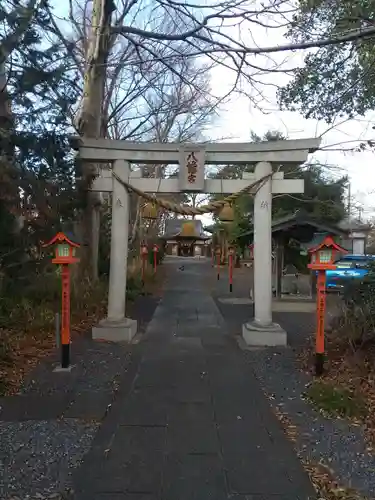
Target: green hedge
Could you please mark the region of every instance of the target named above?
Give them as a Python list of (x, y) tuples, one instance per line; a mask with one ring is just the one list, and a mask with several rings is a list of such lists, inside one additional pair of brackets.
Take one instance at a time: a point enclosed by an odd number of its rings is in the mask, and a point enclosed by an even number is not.
[(368, 267), (368, 273), (362, 280), (351, 280), (344, 284), (342, 314), (339, 320), (341, 333), (345, 335), (353, 347), (360, 347), (371, 342), (375, 342), (375, 263), (371, 263)]

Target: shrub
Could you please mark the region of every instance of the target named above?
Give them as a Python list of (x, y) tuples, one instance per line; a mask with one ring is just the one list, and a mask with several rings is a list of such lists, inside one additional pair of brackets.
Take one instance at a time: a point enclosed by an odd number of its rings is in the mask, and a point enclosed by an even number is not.
[[(52, 272), (34, 275), (33, 278), (22, 284), (24, 286), (14, 284), (11, 289), (7, 289), (0, 297), (0, 328), (9, 329), (21, 329), (27, 331), (53, 327), (55, 313), (59, 311), (61, 306), (61, 281), (59, 268), (55, 266)], [(72, 315), (88, 316), (98, 313), (103, 309), (106, 300), (107, 284), (103, 281), (92, 283), (88, 280), (77, 283), (72, 279), (71, 290), (71, 307)]]
[(368, 267), (368, 274), (361, 280), (353, 280), (345, 284), (343, 296), (342, 307), (341, 313), (337, 320), (339, 333), (348, 340), (353, 349), (358, 349), (371, 342), (375, 341), (375, 263), (371, 263)]
[[(55, 313), (60, 311), (61, 305), (61, 284), (60, 267), (53, 265), (47, 265), (43, 270), (21, 277), (3, 282), (0, 297), (0, 329), (21, 331), (25, 333), (45, 330), (47, 332), (53, 328)], [(103, 315), (107, 302), (108, 283), (105, 279), (93, 282), (88, 279), (77, 282), (72, 275), (71, 286), (71, 304), (72, 322), (76, 319), (82, 320), (95, 315)], [(143, 292), (144, 288), (141, 281), (141, 262), (139, 258), (134, 260), (128, 268), (127, 291), (127, 298), (132, 301)], [(146, 269), (146, 282), (150, 284), (154, 279), (153, 267), (149, 265)]]
[[(134, 300), (139, 294), (145, 293), (144, 288), (142, 281), (142, 261), (140, 257), (136, 257), (128, 267), (127, 280), (127, 298), (130, 300)], [(145, 273), (145, 283), (152, 283), (155, 279), (153, 267), (153, 260), (151, 265), (148, 261), (146, 264)]]

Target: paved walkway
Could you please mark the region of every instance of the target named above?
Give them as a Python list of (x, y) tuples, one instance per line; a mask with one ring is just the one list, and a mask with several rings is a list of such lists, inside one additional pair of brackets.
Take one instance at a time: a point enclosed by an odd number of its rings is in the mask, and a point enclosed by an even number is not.
[(166, 291), (140, 343), (131, 350), (130, 362), (122, 376), (116, 398), (97, 434), (90, 452), (86, 455), (74, 478), (74, 488), (77, 500), (222, 500), (232, 498), (240, 500), (306, 500), (315, 498), (310, 482), (260, 388), (251, 366), (251, 353), (241, 351), (227, 334), (224, 321), (212, 298), (206, 290), (205, 281), (211, 266), (201, 261), (184, 261), (185, 270), (179, 270), (182, 261), (168, 259), (164, 265), (169, 267)]

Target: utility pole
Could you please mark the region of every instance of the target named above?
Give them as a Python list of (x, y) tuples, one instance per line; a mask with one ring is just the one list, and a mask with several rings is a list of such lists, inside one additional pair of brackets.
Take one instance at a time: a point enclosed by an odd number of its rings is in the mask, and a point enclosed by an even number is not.
[(362, 214), (364, 210), (363, 207), (358, 207), (358, 219), (361, 223), (362, 221)]
[(351, 214), (351, 184), (349, 181), (348, 188), (348, 203), (347, 208), (349, 220), (350, 220)]

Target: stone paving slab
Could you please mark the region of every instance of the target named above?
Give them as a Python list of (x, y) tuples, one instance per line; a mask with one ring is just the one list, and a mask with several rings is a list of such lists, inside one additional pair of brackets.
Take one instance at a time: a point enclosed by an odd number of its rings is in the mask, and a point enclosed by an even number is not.
[[(309, 309), (302, 305), (298, 307), (299, 311), (281, 311), (273, 313), (273, 320), (281, 325), (287, 332), (288, 345), (292, 347), (298, 347), (305, 344), (315, 330), (315, 313), (311, 311), (311, 307), (309, 303)], [(220, 311), (224, 318), (229, 332), (233, 336), (242, 336), (242, 325), (253, 318), (254, 310), (253, 304), (243, 304), (239, 303), (233, 304), (220, 302), (220, 297), (215, 297), (215, 301)]]
[(169, 454), (165, 464), (165, 471), (163, 479), (163, 489), (162, 498), (166, 500), (174, 500), (178, 498), (180, 500), (224, 500), (228, 498), (226, 492), (226, 477), (222, 465), (221, 457), (217, 454), (178, 454), (180, 455)]
[(48, 420), (60, 418), (70, 403), (72, 395), (64, 392), (60, 394), (54, 394), (41, 396), (37, 395), (21, 395), (18, 397), (12, 397), (14, 396), (0, 398), (0, 421), (7, 421), (40, 420)]
[(158, 500), (158, 497), (154, 495), (145, 493), (130, 493), (114, 492), (109, 493), (103, 493), (93, 494), (93, 496), (89, 496), (90, 500)]
[(184, 455), (188, 454), (199, 455), (218, 455), (221, 451), (221, 447), (216, 427), (212, 421), (206, 422), (202, 419), (194, 422), (188, 420), (181, 425), (181, 422), (168, 423), (168, 431), (166, 448), (167, 454), (173, 454), (178, 453)]
[(205, 275), (207, 267), (204, 262), (185, 263), (184, 273), (178, 270), (180, 263), (176, 258), (175, 264), (169, 266), (167, 290), (143, 339), (136, 347), (136, 356), (138, 360), (120, 385), (116, 398), (95, 439), (91, 450), (85, 457), (74, 478), (75, 500), (115, 499), (182, 500), (316, 500), (313, 488), (260, 387), (249, 359), (238, 347), (226, 330), (224, 321), (216, 305), (205, 289)]
[(88, 420), (92, 420), (101, 421), (104, 417), (114, 398), (113, 391), (104, 390), (99, 392), (87, 391), (80, 391), (75, 394), (74, 398), (68, 408), (64, 412), (64, 418), (78, 418)]

